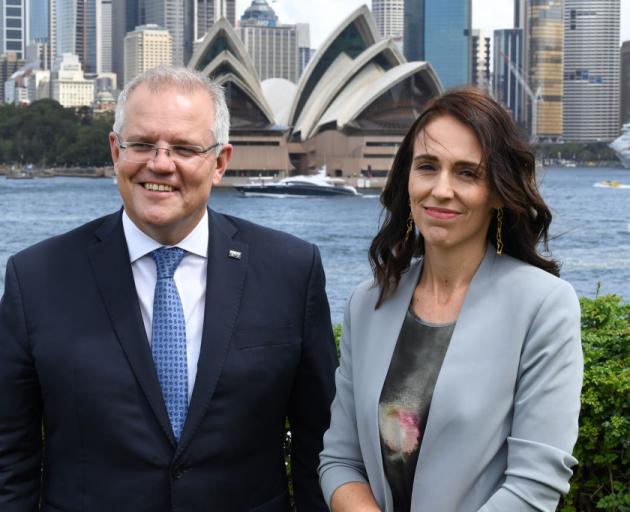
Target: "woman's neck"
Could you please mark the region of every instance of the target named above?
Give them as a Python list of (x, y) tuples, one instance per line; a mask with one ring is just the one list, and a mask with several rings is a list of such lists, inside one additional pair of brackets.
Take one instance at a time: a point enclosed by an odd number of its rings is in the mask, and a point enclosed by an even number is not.
[(414, 294), (412, 306), (417, 315), (428, 321), (445, 322), (456, 320), (471, 282), (485, 255), (486, 245), (476, 247), (464, 247), (459, 250), (455, 249), (444, 249), (437, 247), (425, 247), (425, 251), (421, 276)]

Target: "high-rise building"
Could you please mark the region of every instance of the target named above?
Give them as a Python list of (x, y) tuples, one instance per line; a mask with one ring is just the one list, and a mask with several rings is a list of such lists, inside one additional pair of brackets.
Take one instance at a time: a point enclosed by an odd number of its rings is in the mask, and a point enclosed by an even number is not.
[(563, 0), (515, 0), (515, 14), (516, 28), (523, 29), (523, 60), (524, 66), (522, 75), (527, 82), (536, 100), (529, 95), (525, 94), (527, 124), (533, 137), (548, 140), (555, 140), (561, 138), (563, 134), (563, 35), (564, 31), (563, 20)]
[(154, 24), (166, 29), (170, 32), (172, 39), (173, 65), (185, 65), (188, 61), (193, 52), (194, 22), (194, 15), (195, 7), (191, 1), (173, 0), (144, 0), (144, 13), (143, 22), (146, 24)]
[(65, 53), (62, 54), (52, 80), (52, 98), (56, 100), (64, 107), (71, 107), (90, 106), (94, 99), (94, 80), (86, 79), (82, 70), (80, 58), (76, 55)]
[(564, 53), (564, 102), (563, 109), (564, 139), (570, 141), (585, 141), (612, 140), (618, 136), (619, 126), (619, 87), (620, 77), (619, 70), (620, 0), (565, 0)]
[(309, 48), (309, 58), (310, 56), (310, 39), (308, 31), (308, 25), (303, 24), (295, 25), (286, 25), (278, 23), (278, 19), (275, 13), (265, 0), (254, 0), (241, 19), (240, 27), (237, 32), (252, 59), (260, 80), (264, 80), (268, 78), (284, 78), (297, 84), (301, 71), (301, 48)]
[(275, 12), (268, 4), (266, 0), (253, 0), (251, 4), (244, 12), (241, 18), (241, 27), (244, 23), (249, 26), (257, 26), (274, 27), (278, 22), (278, 18)]
[(96, 72), (96, 37), (95, 0), (55, 0), (50, 3), (50, 15), (51, 23), (50, 29), (51, 45), (55, 47), (51, 51), (56, 56), (53, 61), (53, 65), (60, 56), (65, 53), (77, 55), (82, 66), (82, 72)]
[(499, 101), (510, 111), (515, 122), (525, 130), (526, 124), (522, 71), (523, 67), (523, 38), (521, 29), (494, 30), (492, 90), (494, 97)]
[(44, 42), (48, 42), (48, 12), (49, 0), (30, 0), (30, 16), (29, 14), (30, 22), (30, 41)]
[(472, 84), (484, 90), (490, 90), (490, 38), (485, 36), (480, 30), (472, 30)]
[(297, 23), (296, 26), (297, 35), (298, 55), (299, 60), (298, 69), (299, 76), (301, 76), (304, 70), (308, 64), (314, 51), (314, 50), (310, 48), (310, 27), (308, 23)]
[(17, 57), (17, 52), (8, 52), (0, 55), (0, 104), (5, 103), (5, 89), (4, 85), (7, 80), (9, 80), (12, 75), (25, 64), (24, 60)]
[(112, 72), (112, 0), (96, 0), (96, 73)]
[(56, 53), (57, 31), (57, 0), (49, 0), (48, 5), (48, 57), (49, 69), (51, 69), (55, 66), (57, 51)]
[(211, 29), (215, 22), (222, 18), (226, 18), (232, 26), (236, 27), (236, 9), (235, 0), (193, 0), (196, 4), (195, 36), (195, 40), (202, 39), (207, 32)]
[(114, 0), (112, 3), (112, 28), (111, 33), (112, 57), (112, 70), (117, 76), (117, 82), (120, 86), (124, 85), (124, 40), (127, 33), (133, 31), (136, 26), (142, 25), (140, 5), (138, 0)]
[(620, 124), (622, 124), (630, 122), (630, 40), (623, 42), (620, 51), (620, 90), (621, 94), (620, 105)]
[(403, 45), (404, 17), (404, 0), (372, 0), (372, 12), (381, 36), (385, 38), (392, 38), (398, 45), (400, 49)]
[(17, 59), (23, 59), (25, 56), (26, 46), (30, 40), (29, 27), (30, 23), (29, 8), (30, 2), (26, 0), (0, 0), (0, 54), (4, 54), (8, 52), (15, 52)]
[(149, 24), (137, 27), (125, 37), (124, 46), (124, 60), (125, 64), (124, 85), (144, 71), (160, 64), (173, 64), (173, 46), (172, 37), (167, 29), (164, 29), (154, 24)]
[(470, 83), (472, 71), (472, 52), (471, 31), (472, 9), (471, 0), (406, 0), (405, 4), (404, 21), (404, 54), (408, 61), (428, 61), (436, 72), (444, 88), (447, 88)]

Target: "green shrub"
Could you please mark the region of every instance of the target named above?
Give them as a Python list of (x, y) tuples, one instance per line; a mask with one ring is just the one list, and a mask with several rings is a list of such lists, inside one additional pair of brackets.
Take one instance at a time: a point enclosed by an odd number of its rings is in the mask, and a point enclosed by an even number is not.
[(582, 340), (585, 362), (585, 369), (580, 420), (579, 438), (574, 453), (579, 462), (571, 482), (571, 490), (559, 508), (560, 512), (588, 512), (598, 510), (630, 511), (630, 366), (630, 304), (623, 304), (620, 297), (610, 295), (594, 299), (581, 298), (582, 314)]

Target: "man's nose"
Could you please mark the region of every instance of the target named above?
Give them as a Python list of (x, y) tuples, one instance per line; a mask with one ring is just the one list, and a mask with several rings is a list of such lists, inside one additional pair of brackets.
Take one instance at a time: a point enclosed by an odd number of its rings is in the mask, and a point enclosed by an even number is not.
[(160, 147), (156, 147), (153, 151), (154, 155), (151, 161), (155, 170), (171, 170), (173, 163), (171, 156), (171, 152), (170, 148), (166, 147), (164, 148)]

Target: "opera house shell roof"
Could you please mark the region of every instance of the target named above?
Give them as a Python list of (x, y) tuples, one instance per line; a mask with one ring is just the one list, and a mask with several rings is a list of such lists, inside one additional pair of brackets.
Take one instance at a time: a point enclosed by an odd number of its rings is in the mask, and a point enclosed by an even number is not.
[(282, 79), (270, 79), (261, 84), (251, 58), (231, 25), (224, 19), (217, 22), (196, 49), (188, 65), (225, 85), (232, 119), (232, 134), (254, 132), (260, 134), (282, 131), (291, 144), (301, 143), (307, 145), (321, 134), (331, 131), (348, 135), (359, 134), (364, 137), (393, 137), (400, 139), (429, 99), (442, 91), (442, 87), (431, 65), (426, 62), (407, 62), (398, 47), (389, 39), (381, 39), (371, 13), (366, 6), (362, 6), (349, 15), (326, 40), (311, 59), (297, 85)]

